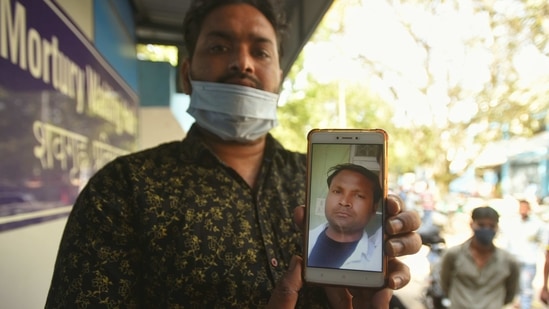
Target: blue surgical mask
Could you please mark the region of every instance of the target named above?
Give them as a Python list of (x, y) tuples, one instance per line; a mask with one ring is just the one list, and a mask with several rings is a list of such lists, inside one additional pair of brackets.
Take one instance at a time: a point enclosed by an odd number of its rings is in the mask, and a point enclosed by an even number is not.
[(192, 90), (189, 107), (187, 111), (201, 127), (214, 134), (224, 140), (244, 142), (253, 141), (266, 134), (277, 125), (277, 111), (278, 95), (273, 93), (249, 87), (238, 85), (191, 80)]
[(495, 236), (496, 231), (490, 228), (478, 228), (474, 230), (474, 237), (483, 245), (488, 245), (492, 244), (492, 242)]

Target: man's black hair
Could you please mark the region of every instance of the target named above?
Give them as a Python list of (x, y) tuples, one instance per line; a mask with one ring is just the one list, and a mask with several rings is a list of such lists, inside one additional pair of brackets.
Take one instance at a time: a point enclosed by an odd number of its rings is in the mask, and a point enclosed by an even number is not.
[(274, 28), (277, 37), (280, 60), (283, 55), (282, 43), (288, 27), (285, 19), (285, 15), (281, 5), (282, 0), (193, 0), (187, 12), (183, 22), (183, 27), (184, 43), (188, 53), (188, 57), (192, 58), (195, 50), (197, 41), (204, 21), (209, 14), (215, 9), (223, 5), (238, 4), (248, 4), (254, 7), (262, 13)]
[(329, 188), (332, 181), (335, 176), (340, 172), (344, 170), (348, 170), (356, 172), (362, 174), (374, 184), (373, 193), (373, 203), (377, 204), (382, 195), (382, 189), (380, 183), (379, 176), (375, 173), (364, 167), (360, 165), (349, 163), (343, 163), (332, 167), (328, 170), (328, 174), (327, 183)]
[(475, 208), (472, 212), (472, 220), (475, 221), (481, 219), (492, 219), (496, 221), (497, 222), (499, 222), (499, 216), (498, 212), (494, 209), (488, 206), (482, 206)]

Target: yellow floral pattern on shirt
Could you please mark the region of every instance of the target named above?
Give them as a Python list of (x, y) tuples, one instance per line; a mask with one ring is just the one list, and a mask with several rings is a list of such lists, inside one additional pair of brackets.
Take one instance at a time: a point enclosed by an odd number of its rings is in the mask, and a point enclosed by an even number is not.
[[(305, 155), (286, 151), (269, 135), (259, 182), (253, 190), (231, 169), (222, 164), (201, 142), (198, 130), (193, 127), (185, 140), (161, 145), (155, 148), (116, 159), (94, 175), (77, 200), (69, 217), (61, 243), (46, 308), (82, 308), (89, 307), (120, 308), (261, 308), (267, 304), (272, 289), (287, 268), (292, 255), (301, 253), (301, 237), (292, 220), (294, 206), (304, 204), (305, 172)], [(306, 288), (301, 290), (298, 308), (324, 308), (327, 303), (319, 288)]]

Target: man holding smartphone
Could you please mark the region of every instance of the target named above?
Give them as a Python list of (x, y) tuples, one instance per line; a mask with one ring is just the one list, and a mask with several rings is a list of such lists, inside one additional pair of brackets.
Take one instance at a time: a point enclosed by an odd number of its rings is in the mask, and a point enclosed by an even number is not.
[(386, 308), (393, 289), (399, 289), (410, 281), (410, 270), (396, 257), (417, 252), (421, 246), (419, 235), (413, 231), (419, 227), (419, 216), (403, 210), (402, 200), (391, 196), (387, 198), (386, 245), (389, 258), (387, 289), (350, 289), (342, 287), (316, 287), (305, 285), (302, 278), (302, 239), (299, 228), (304, 224), (304, 207), (296, 207), (305, 201), (306, 155), (288, 151), (268, 132), (276, 123), (276, 106), (282, 74), (280, 67), (281, 37), (285, 26), (280, 13), (268, 0), (201, 0), (192, 2), (184, 21), (184, 34), (188, 58), (183, 62), (181, 75), (186, 93), (190, 95), (190, 112), (196, 121), (184, 139), (118, 158), (106, 165), (89, 180), (73, 207), (61, 243), (45, 308), (277, 308), (359, 308)]
[(337, 165), (329, 169), (327, 181), (329, 190), (326, 198), (325, 211), (327, 222), (318, 226), (309, 232), (309, 238), (308, 267), (352, 269), (378, 271), (382, 271), (382, 239), (381, 222), (370, 236), (366, 230), (368, 223), (376, 217), (376, 211), (382, 194), (382, 190), (379, 180), (379, 176), (361, 165), (348, 163)]

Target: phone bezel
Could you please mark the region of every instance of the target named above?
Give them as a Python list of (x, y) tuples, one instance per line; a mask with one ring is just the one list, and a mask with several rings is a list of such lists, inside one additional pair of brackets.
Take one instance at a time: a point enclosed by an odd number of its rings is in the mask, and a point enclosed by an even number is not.
[[(312, 149), (314, 144), (346, 144), (350, 145), (371, 144), (377, 144), (381, 145), (383, 150), (382, 159), (382, 163), (379, 168), (379, 172), (382, 174), (381, 181), (383, 192), (382, 200), (379, 206), (381, 211), (381, 229), (384, 230), (385, 220), (385, 202), (387, 194), (387, 133), (381, 129), (313, 129), (308, 134), (307, 138), (308, 142), (307, 153), (307, 185), (306, 208), (305, 242), (304, 251), (304, 280), (309, 283), (315, 284), (347, 286), (366, 287), (382, 287), (386, 284), (387, 262), (384, 245), (382, 245), (382, 268), (380, 272), (374, 271), (341, 269), (310, 267), (308, 265), (309, 238), (311, 215), (312, 210), (311, 191)], [(383, 243), (385, 238), (383, 235)]]

